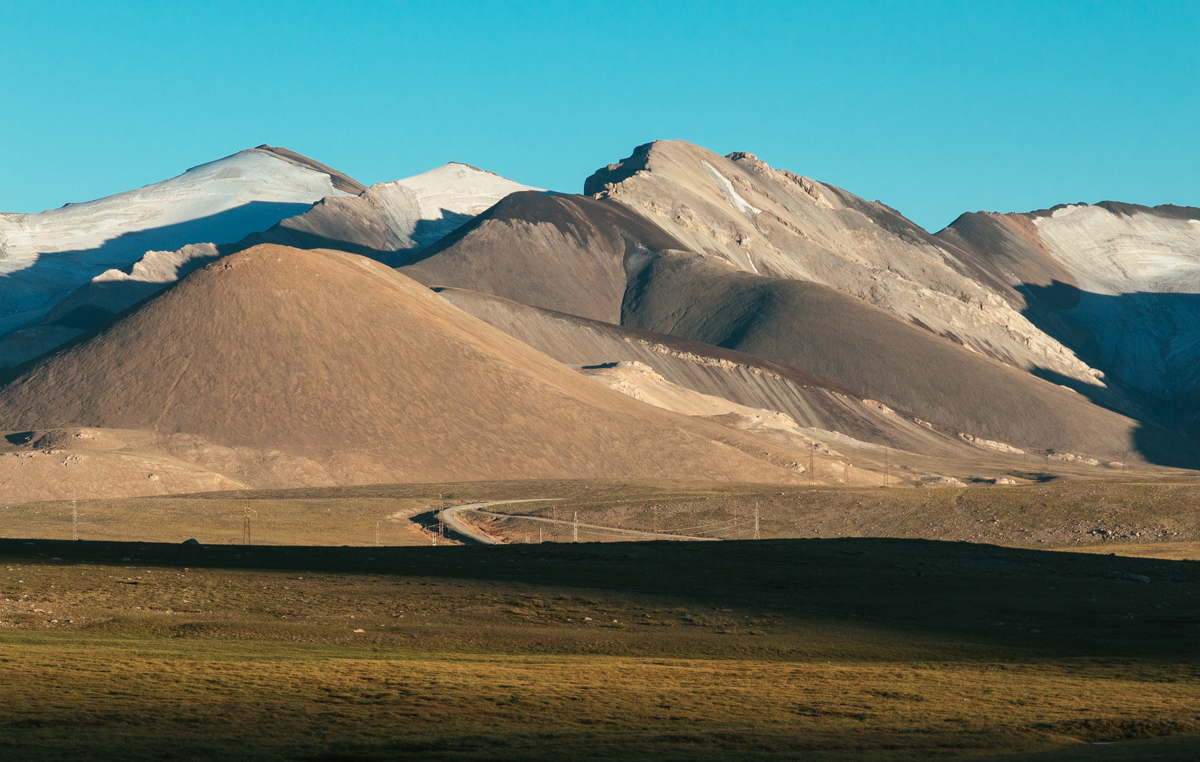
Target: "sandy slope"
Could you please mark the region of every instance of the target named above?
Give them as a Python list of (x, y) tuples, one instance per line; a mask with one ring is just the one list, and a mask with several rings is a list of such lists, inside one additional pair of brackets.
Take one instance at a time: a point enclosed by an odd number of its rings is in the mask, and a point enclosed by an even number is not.
[(666, 334), (650, 332), (541, 309), (496, 297), (459, 289), (439, 289), (439, 293), (460, 308), (562, 362), (577, 366), (632, 362), (651, 367), (669, 383), (709, 398), (727, 401), (720, 415), (742, 407), (781, 412), (808, 429), (843, 432), (851, 437), (916, 452), (951, 456), (963, 446), (956, 432), (936, 433), (905, 415), (820, 376), (743, 353)]
[(324, 479), (345, 483), (561, 477), (685, 476), (749, 480), (788, 480), (788, 473), (736, 449), (762, 449), (721, 426), (654, 409), (608, 390), (456, 308), (426, 288), (376, 262), (351, 254), (260, 246), (209, 264), (107, 328), (4, 379), (0, 388), (0, 429), (15, 430), (83, 426), (199, 437), (205, 442), (262, 454), (280, 453), (320, 465)]

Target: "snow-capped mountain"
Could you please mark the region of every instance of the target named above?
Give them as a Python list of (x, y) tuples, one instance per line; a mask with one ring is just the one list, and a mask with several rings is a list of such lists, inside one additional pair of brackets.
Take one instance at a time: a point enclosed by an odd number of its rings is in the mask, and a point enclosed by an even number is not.
[(6, 334), (36, 321), (70, 292), (109, 269), (127, 269), (151, 250), (173, 250), (192, 243), (231, 243), (307, 209), (314, 202), (326, 197), (349, 195), (346, 179), (316, 168), (322, 166), (291, 153), (260, 147), (198, 166), (171, 179), (101, 199), (31, 214), (0, 214), (0, 334)]
[(339, 172), (286, 149), (262, 146), (195, 168), (178, 177), (134, 191), (38, 214), (0, 215), (0, 368), (10, 367), (47, 352), (213, 260), (260, 243), (278, 243), (300, 248), (335, 248), (362, 254), (392, 264), (435, 242), (512, 192), (538, 190), (471, 166), (452, 162), (419, 175), (366, 188)]
[(1196, 402), (1200, 397), (1200, 209), (1166, 206), (1152, 208), (1113, 202), (1074, 204), (1023, 214), (965, 214), (937, 235), (1015, 289), (1026, 304), (1026, 312), (1097, 367), (1147, 396), (1146, 404), (1160, 408), (1160, 418), (1194, 431), (1200, 421)]
[(375, 184), (356, 197), (328, 198), (300, 215), (288, 219), (261, 235), (253, 238), (254, 243), (276, 243), (302, 248), (332, 247), (364, 255), (392, 265), (400, 264), (417, 252), (444, 237), (512, 193), (539, 190), (466, 164), (451, 162), (424, 173), (404, 179)]

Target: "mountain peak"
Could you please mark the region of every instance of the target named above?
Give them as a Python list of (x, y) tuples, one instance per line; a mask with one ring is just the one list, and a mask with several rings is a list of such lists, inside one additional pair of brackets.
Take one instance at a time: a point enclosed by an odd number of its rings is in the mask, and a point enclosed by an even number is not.
[(298, 166), (314, 170), (329, 175), (332, 180), (333, 187), (338, 190), (356, 195), (366, 190), (365, 186), (347, 175), (330, 167), (284, 147), (279, 147), (263, 144), (240, 153), (257, 152), (270, 154)]

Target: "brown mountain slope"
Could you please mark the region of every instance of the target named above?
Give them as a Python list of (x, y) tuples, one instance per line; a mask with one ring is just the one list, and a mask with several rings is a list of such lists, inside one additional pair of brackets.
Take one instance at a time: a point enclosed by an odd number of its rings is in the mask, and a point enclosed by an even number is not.
[(0, 336), (0, 368), (12, 367), (61, 345), (214, 259), (261, 244), (274, 244), (306, 249), (334, 249), (359, 254), (395, 266), (423, 247), (445, 236), (510, 193), (532, 188), (471, 166), (452, 162), (416, 176), (365, 187), (339, 172), (286, 149), (261, 146), (242, 154), (269, 154), (288, 163), (328, 174), (334, 187), (354, 196), (328, 195), (308, 208), (235, 242), (221, 244), (203, 243), (204, 237), (173, 251), (145, 251), (141, 259), (122, 269), (112, 269), (77, 288), (26, 329)]
[(456, 306), (561, 362), (582, 367), (635, 361), (650, 367), (672, 384), (748, 407), (784, 412), (801, 426), (840, 432), (859, 440), (884, 444), (918, 453), (951, 455), (966, 446), (953, 432), (948, 438), (915, 423), (910, 416), (902, 415), (820, 376), (743, 353), (679, 337), (626, 327), (532, 307), (490, 295), (459, 289), (437, 289), (440, 294)]
[(585, 182), (585, 193), (619, 202), (658, 225), (694, 251), (748, 273), (823, 284), (940, 335), (953, 336), (979, 353), (1024, 370), (1043, 368), (1085, 384), (1100, 385), (1093, 370), (1023, 316), (1009, 293), (965, 266), (935, 238), (880, 201), (871, 202), (839, 188), (771, 166), (751, 154), (738, 152), (722, 156), (696, 145), (674, 140), (653, 142), (637, 148), (630, 157), (597, 172)]
[(534, 306), (617, 324), (626, 280), (625, 259), (667, 249), (683, 248), (682, 244), (655, 225), (617, 203), (572, 195), (523, 192), (510, 195), (487, 211), (401, 267), (403, 273), (427, 285), (447, 286), (491, 294)]
[(1134, 421), (1090, 403), (1085, 397), (967, 350), (825, 285), (745, 274), (717, 259), (666, 254), (654, 260), (632, 280), (625, 300), (625, 324), (719, 345), (813, 372), (944, 427), (979, 437), (1044, 450), (1072, 451), (1120, 461), (1128, 451), (1139, 451), (1156, 463), (1194, 467), (1197, 462), (1195, 443)]
[(209, 442), (268, 455), (282, 453), (320, 465), (323, 480), (346, 483), (568, 477), (685, 477), (785, 481), (794, 476), (735, 449), (737, 436), (720, 426), (657, 410), (604, 388), (456, 308), (417, 283), (376, 262), (352, 254), (261, 245), (210, 264), (129, 313), (66, 348), (0, 378), (0, 431), (80, 426), (198, 436)]

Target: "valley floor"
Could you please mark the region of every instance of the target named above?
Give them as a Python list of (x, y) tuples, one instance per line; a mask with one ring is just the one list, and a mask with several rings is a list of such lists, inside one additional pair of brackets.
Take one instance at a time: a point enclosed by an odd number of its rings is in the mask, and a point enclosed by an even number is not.
[(0, 540), (0, 757), (7, 759), (563, 759), (956, 759), (1000, 756), (1017, 759), (1195, 759), (1200, 731), (1200, 563), (901, 539), (849, 538), (712, 543), (663, 542), (431, 547), (324, 547), (154, 544), (149, 542)]

